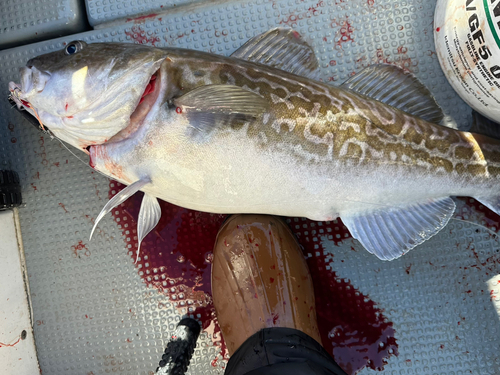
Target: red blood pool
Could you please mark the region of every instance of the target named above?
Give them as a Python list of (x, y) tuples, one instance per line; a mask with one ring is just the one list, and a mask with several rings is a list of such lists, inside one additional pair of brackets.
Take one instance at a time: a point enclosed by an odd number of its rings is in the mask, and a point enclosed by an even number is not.
[[(321, 229), (326, 234), (330, 234), (334, 242), (338, 243), (351, 236), (340, 221), (325, 222), (321, 223), (290, 217), (290, 225), (303, 248), (305, 254), (312, 254), (308, 261), (314, 283), (319, 327), (324, 347), (350, 375), (367, 366), (373, 369), (382, 369), (388, 357), (399, 354), (392, 324), (384, 317), (383, 312), (369, 297), (359, 292), (348, 280), (339, 278), (333, 271), (326, 269), (327, 256), (323, 255), (323, 249), (314, 249), (315, 242), (309, 236), (320, 236), (312, 232)], [(180, 313), (187, 313), (192, 315), (202, 323), (203, 330), (213, 326), (214, 342), (220, 349), (220, 354), (228, 359), (224, 342), (221, 337), (211, 297), (210, 262), (205, 261), (212, 251), (218, 231), (226, 215), (207, 214), (179, 207), (159, 200), (163, 215), (155, 230), (146, 237), (141, 246), (141, 254), (137, 266), (138, 271), (145, 283), (157, 289), (168, 297)], [(135, 262), (135, 254), (137, 247), (136, 223), (143, 194), (139, 192), (112, 211), (114, 217), (131, 247), (130, 256)], [(111, 180), (109, 194), (110, 198), (125, 186)], [(181, 257), (184, 261), (178, 262)]]
[[(220, 353), (227, 358), (227, 353), (216, 318), (211, 296), (211, 264), (206, 261), (213, 249), (217, 233), (226, 215), (217, 215), (193, 211), (170, 204), (160, 200), (162, 215), (160, 221), (154, 231), (147, 236), (141, 245), (140, 259), (136, 265), (145, 283), (156, 288), (167, 296), (180, 313), (188, 313), (201, 322), (204, 329), (214, 326), (214, 341), (220, 349)], [(126, 235), (132, 248), (130, 255), (135, 260), (137, 245), (136, 219), (138, 215), (143, 194), (139, 192), (111, 212), (121, 227), (124, 233), (130, 230), (132, 234)], [(124, 186), (111, 180), (110, 185), (109, 197), (113, 197), (112, 191), (119, 192)], [(128, 227), (123, 226), (127, 223)]]
[(312, 276), (315, 292), (318, 323), (322, 339), (322, 343), (325, 348), (348, 374), (353, 374), (365, 367), (381, 371), (391, 355), (398, 355), (398, 348), (392, 322), (388, 322), (381, 309), (367, 296), (359, 292), (352, 284), (350, 280), (339, 278), (334, 271), (325, 269), (333, 258), (332, 254), (325, 255), (322, 247), (315, 249), (317, 242), (313, 241), (313, 237), (321, 237), (323, 233), (331, 236), (330, 241), (338, 243), (347, 238), (351, 237), (347, 229), (340, 220), (328, 222), (318, 222), (302, 219), (291, 219), (290, 225), (306, 254), (311, 254), (307, 261)]

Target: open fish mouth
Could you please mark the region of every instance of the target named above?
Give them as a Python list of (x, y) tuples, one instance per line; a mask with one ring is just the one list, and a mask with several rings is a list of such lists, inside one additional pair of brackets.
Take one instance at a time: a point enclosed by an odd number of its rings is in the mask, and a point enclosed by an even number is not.
[(16, 99), (19, 99), (19, 105), (24, 105), (29, 103), (26, 99), (26, 96), (31, 95), (35, 93), (41, 93), (44, 89), (46, 84), (49, 80), (51, 76), (48, 72), (41, 71), (34, 66), (25, 66), (20, 69), (20, 84), (13, 82), (9, 82), (9, 89), (15, 100), (17, 104), (18, 102)]
[[(33, 122), (30, 118), (29, 121), (34, 125), (37, 121), (41, 129), (45, 131), (46, 129), (40, 118), (37, 113), (33, 106), (26, 100), (24, 98), (25, 95), (21, 86), (23, 86), (14, 82), (9, 82), (9, 92), (10, 90), (9, 100), (15, 103), (17, 108), (19, 112), (21, 112), (24, 117), (28, 118), (30, 115), (34, 117)], [(25, 114), (29, 112), (29, 115)]]
[(20, 84), (13, 82), (9, 82), (9, 85), (10, 97), (16, 104), (19, 109), (23, 107), (28, 108), (29, 102), (23, 99), (23, 92)]

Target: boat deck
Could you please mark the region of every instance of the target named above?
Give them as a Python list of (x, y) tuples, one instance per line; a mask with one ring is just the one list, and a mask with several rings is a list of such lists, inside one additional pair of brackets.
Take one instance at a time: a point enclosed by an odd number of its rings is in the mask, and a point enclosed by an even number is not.
[[(223, 374), (227, 357), (211, 301), (210, 288), (211, 251), (218, 228), (225, 217), (187, 210), (162, 202), (162, 221), (144, 243), (140, 261), (135, 265), (136, 222), (141, 196), (137, 194), (104, 218), (91, 242), (88, 238), (95, 219), (106, 202), (123, 186), (91, 170), (85, 155), (29, 125), (6, 101), (8, 81), (18, 79), (18, 68), (33, 56), (60, 49), (71, 40), (82, 39), (89, 43), (111, 41), (197, 49), (227, 56), (250, 38), (276, 26), (294, 27), (312, 45), (319, 59), (322, 80), (337, 85), (372, 63), (391, 63), (411, 71), (427, 85), (445, 111), (447, 124), (466, 130), (471, 123), (471, 110), (450, 87), (440, 68), (433, 43), (433, 19), (435, 0), (374, 0), (308, 0), (179, 2), (100, 0), (87, 0), (88, 20), (92, 30), (0, 51), (0, 83), (6, 97), (0, 103), (0, 168), (17, 170), (22, 180), (24, 206), (19, 210), (34, 313), (34, 330), (41, 373), (55, 375), (152, 374), (176, 324), (185, 314), (200, 320), (203, 328), (188, 374)], [(304, 249), (314, 279), (323, 344), (348, 373), (371, 374), (380, 369), (389, 374), (500, 374), (500, 246), (497, 234), (500, 218), (470, 198), (459, 198), (455, 217), (442, 232), (398, 260), (384, 263), (365, 251), (340, 222), (315, 222), (298, 218), (287, 219)]]

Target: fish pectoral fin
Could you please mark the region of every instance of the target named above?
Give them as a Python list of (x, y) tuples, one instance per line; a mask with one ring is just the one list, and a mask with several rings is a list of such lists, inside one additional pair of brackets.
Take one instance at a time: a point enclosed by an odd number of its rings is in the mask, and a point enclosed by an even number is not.
[(204, 137), (208, 134), (216, 127), (222, 127), (233, 124), (237, 121), (249, 121), (256, 118), (268, 110), (269, 104), (266, 100), (256, 93), (249, 91), (237, 86), (229, 85), (207, 85), (195, 89), (180, 97), (174, 100), (174, 105), (178, 108), (177, 112), (187, 117), (192, 130), (190, 135), (196, 138)]
[(194, 113), (199, 112), (229, 114), (238, 114), (248, 116), (257, 117), (268, 109), (268, 102), (261, 96), (253, 92), (244, 89), (238, 86), (220, 84), (222, 85), (207, 85), (199, 87), (173, 100), (174, 104), (182, 110), (182, 113)]
[(341, 87), (366, 96), (392, 106), (410, 114), (421, 118), (427, 121), (438, 124), (441, 122), (444, 116), (443, 112), (427, 87), (412, 74), (407, 72), (396, 66), (384, 64), (376, 64), (367, 67), (343, 83)]
[(319, 67), (317, 59), (313, 50), (303, 39), (297, 31), (289, 28), (274, 28), (262, 34), (253, 37), (231, 55), (232, 57), (266, 65), (298, 75), (304, 76), (315, 80), (319, 80)]
[(90, 241), (98, 224), (102, 218), (114, 208), (122, 203), (150, 182), (150, 179), (142, 179), (137, 181), (126, 187), (115, 195), (112, 199), (111, 198), (103, 208), (96, 219), (90, 235)]
[(478, 200), (480, 203), (487, 207), (498, 215), (500, 215), (500, 196), (495, 196), (493, 197), (474, 197), (474, 199)]
[(161, 216), (161, 208), (158, 201), (155, 197), (148, 194), (145, 194), (142, 201), (139, 213), (138, 220), (138, 246), (135, 264), (138, 261), (141, 244), (144, 238), (155, 228), (159, 221)]
[(342, 221), (350, 231), (351, 235), (361, 243), (367, 251), (375, 255), (381, 260), (392, 260), (398, 258), (436, 234), (447, 224), (455, 209), (455, 203), (450, 197), (438, 199), (433, 199), (423, 203), (418, 203), (403, 207), (396, 207), (375, 211), (369, 214), (347, 217), (341, 216)]

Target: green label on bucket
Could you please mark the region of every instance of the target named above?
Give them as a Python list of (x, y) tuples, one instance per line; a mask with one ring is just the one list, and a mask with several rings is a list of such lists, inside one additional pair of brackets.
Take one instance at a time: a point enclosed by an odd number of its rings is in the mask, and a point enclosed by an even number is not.
[(497, 44), (498, 48), (500, 48), (500, 40), (499, 36), (500, 28), (500, 0), (490, 0), (490, 2), (488, 5), (488, 0), (483, 0), (484, 8), (488, 23), (492, 34)]

